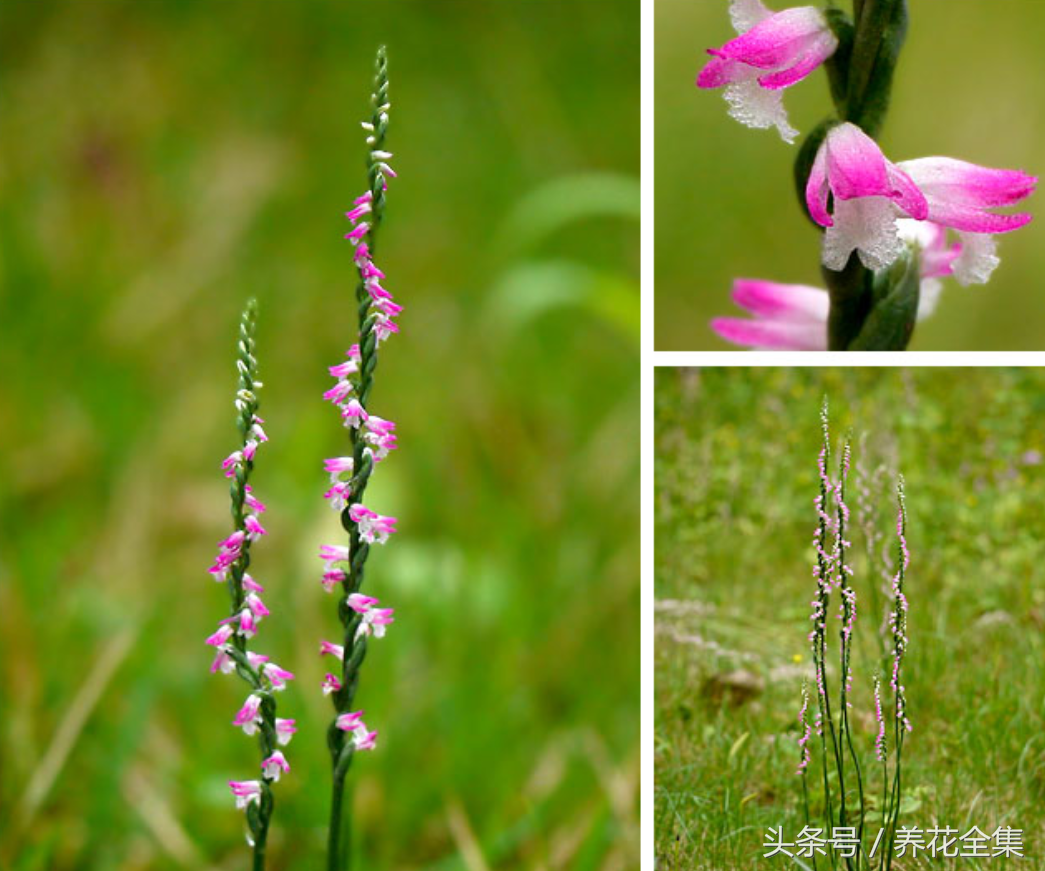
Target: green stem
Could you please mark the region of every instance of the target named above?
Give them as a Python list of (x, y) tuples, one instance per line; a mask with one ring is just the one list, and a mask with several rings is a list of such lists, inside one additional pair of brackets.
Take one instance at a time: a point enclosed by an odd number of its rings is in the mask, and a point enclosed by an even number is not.
[(828, 344), (830, 350), (845, 350), (860, 333), (873, 307), (874, 302), (872, 288), (873, 274), (863, 266), (854, 251), (842, 271), (836, 272), (825, 267), (821, 270), (830, 294), (830, 307), (828, 321)]

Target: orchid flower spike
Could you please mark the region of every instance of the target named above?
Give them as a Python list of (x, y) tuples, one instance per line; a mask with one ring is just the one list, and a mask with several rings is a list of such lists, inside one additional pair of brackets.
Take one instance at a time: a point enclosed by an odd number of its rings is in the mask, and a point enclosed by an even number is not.
[(822, 11), (812, 6), (792, 8), (773, 14), (760, 0), (732, 0), (731, 20), (739, 36), (717, 49), (707, 50), (713, 56), (698, 76), (697, 86), (703, 89), (725, 87), (725, 98), (730, 107), (729, 114), (746, 126), (758, 129), (776, 127), (785, 142), (793, 143), (799, 132), (791, 127), (783, 103), (783, 90), (809, 75), (835, 52), (839, 44)]
[[(817, 154), (806, 186), (806, 202), (811, 216), (816, 223), (825, 228), (822, 257), (823, 265), (836, 272), (844, 269), (854, 249), (867, 269), (879, 270), (890, 266), (902, 253), (903, 244), (897, 232), (896, 219), (905, 215), (920, 221), (930, 217), (927, 198), (908, 174), (885, 158), (877, 144), (856, 125), (847, 122), (830, 129)], [(829, 196), (833, 198), (833, 212), (828, 212)]]

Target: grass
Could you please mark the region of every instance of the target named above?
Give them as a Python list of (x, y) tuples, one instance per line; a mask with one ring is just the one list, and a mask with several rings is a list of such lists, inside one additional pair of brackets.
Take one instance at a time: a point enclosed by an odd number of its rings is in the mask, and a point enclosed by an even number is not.
[(238, 681), (211, 676), (205, 639), (228, 604), (205, 570), (229, 527), (227, 488), (218, 464), (237, 443), (232, 403), (236, 322), (246, 298), (258, 296), (261, 409), (271, 439), (255, 470), (256, 493), (270, 506), (252, 567), (274, 616), (262, 624), (257, 646), (299, 676), (279, 701), (281, 713), (299, 721), (269, 838), (270, 869), (321, 867), (330, 787), (318, 643), (338, 629), (333, 604), (320, 590), (319, 544), (340, 539), (335, 515), (325, 506), (322, 458), (343, 453), (346, 435), (321, 395), (355, 325), (354, 273), (343, 214), (364, 183), (364, 118), (376, 45), (388, 44), (393, 108), (389, 140), (397, 172), (379, 248), (389, 288), (405, 306), (401, 334), (382, 355), (371, 410), (398, 421), (400, 446), (367, 491), (375, 510), (400, 517), (400, 534), (369, 559), (366, 590), (397, 609), (394, 630), (370, 651), (357, 696), (382, 745), (352, 767), (355, 867), (448, 870), (635, 867), (638, 848), (638, 259), (638, 5), (631, 2), (538, 4), (462, 2), (181, 2), (15, 1), (0, 8), (0, 68), (6, 130), (0, 177), (0, 430), (0, 809), (0, 866), (14, 870), (245, 869), (249, 856), (225, 781), (253, 775), (257, 749), (229, 724), (244, 696)]
[[(662, 869), (735, 869), (792, 866), (785, 857), (761, 859), (766, 828), (780, 825), (793, 839), (804, 823), (797, 766), (799, 683), (811, 666), (805, 635), (815, 582), (811, 579), (819, 400), (829, 396), (835, 435), (850, 427), (865, 440), (855, 453), (855, 464), (904, 472), (908, 497), (911, 562), (906, 587), (911, 609), (905, 681), (913, 730), (904, 747), (905, 800), (899, 825), (979, 827), (989, 834), (1001, 824), (1024, 829), (1026, 860), (1007, 859), (1014, 867), (1038, 867), (1045, 836), (1045, 667), (1045, 591), (1040, 580), (1040, 532), (1045, 485), (1041, 462), (1045, 447), (1037, 421), (1045, 406), (1045, 377), (1034, 369), (659, 369), (656, 384), (656, 843)], [(882, 785), (872, 749), (876, 733), (870, 681), (880, 655), (867, 558), (855, 561), (859, 613), (854, 662), (854, 736), (873, 795)], [(879, 523), (891, 543), (893, 513), (886, 484)], [(929, 866), (922, 858), (893, 862), (902, 871)], [(746, 673), (752, 689), (729, 689), (738, 670)], [(864, 539), (854, 531), (858, 554)]]

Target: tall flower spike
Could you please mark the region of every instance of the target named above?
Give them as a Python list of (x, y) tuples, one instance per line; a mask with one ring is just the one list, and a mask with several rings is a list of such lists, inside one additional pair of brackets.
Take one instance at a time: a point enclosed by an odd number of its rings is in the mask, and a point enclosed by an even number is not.
[(725, 97), (730, 107), (729, 114), (744, 125), (758, 129), (776, 127), (785, 142), (793, 143), (799, 134), (789, 123), (782, 97), (783, 90), (809, 75), (835, 52), (839, 44), (822, 11), (812, 6), (796, 7), (774, 14), (758, 0), (733, 0), (731, 11), (732, 22), (739, 36), (719, 48), (707, 50), (712, 57), (699, 74), (696, 85), (703, 89), (725, 87)]
[(328, 841), (328, 869), (343, 868), (342, 845), (343, 836), (342, 803), (345, 781), (355, 751), (374, 749), (377, 732), (370, 732), (351, 708), (370, 637), (381, 637), (392, 620), (392, 609), (376, 609), (377, 599), (361, 594), (365, 566), (372, 543), (384, 543), (395, 529), (396, 518), (374, 513), (362, 503), (374, 466), (396, 447), (395, 424), (371, 413), (369, 409), (379, 344), (400, 330), (394, 319), (403, 311), (384, 284), (387, 275), (375, 264), (376, 234), (383, 222), (389, 180), (397, 176), (388, 164), (393, 155), (384, 148), (390, 113), (386, 56), (383, 46), (377, 53), (371, 120), (362, 124), (367, 133), (369, 187), (346, 214), (355, 227), (345, 236), (354, 245), (353, 260), (359, 278), (356, 293), (357, 341), (349, 350), (346, 361), (328, 369), (337, 382), (323, 397), (338, 406), (352, 445), (350, 455), (327, 459), (323, 466), (331, 481), (325, 497), (338, 514), (348, 537), (348, 545), (325, 545), (320, 551), (326, 567), (321, 582), (328, 592), (340, 591), (338, 615), (342, 625), (342, 644), (324, 641), (319, 650), (337, 660), (322, 683), (322, 692), (331, 698), (336, 714), (327, 732), (332, 764), (332, 794)]
[(904, 583), (907, 569), (910, 561), (906, 538), (906, 514), (904, 481), (901, 475), (897, 487), (897, 498), (898, 508), (896, 529), (898, 544), (898, 565), (893, 581), (894, 610), (889, 621), (894, 643), (891, 687), (894, 693), (896, 721), (908, 732), (912, 729), (906, 710), (905, 688), (902, 681), (902, 667), (908, 644), (907, 625), (908, 601), (904, 592)]
[(813, 729), (806, 719), (809, 702), (809, 697), (807, 685), (803, 679), (801, 692), (802, 698), (802, 704), (798, 716), (799, 728), (802, 733), (798, 740), (798, 746), (800, 754), (800, 761), (796, 773), (803, 774), (810, 761), (810, 752), (808, 748), (808, 743)]
[(290, 765), (275, 745), (287, 745), (294, 730), (294, 720), (277, 719), (274, 693), (283, 689), (293, 675), (247, 647), (247, 640), (255, 634), (256, 622), (270, 613), (259, 595), (264, 589), (246, 571), (251, 562), (251, 547), (266, 532), (257, 518), (266, 508), (256, 497), (249, 482), (259, 446), (268, 440), (258, 413), (257, 390), (262, 386), (257, 377), (257, 361), (254, 355), (257, 303), (249, 301), (241, 318), (237, 363), (239, 381), (235, 404), (242, 445), (222, 463), (225, 476), (231, 479), (231, 510), (235, 529), (219, 546), (218, 557), (209, 570), (214, 580), (225, 583), (230, 597), (230, 616), (221, 621), (218, 629), (206, 641), (218, 649), (210, 671), (237, 674), (250, 686), (250, 694), (231, 723), (249, 735), (258, 735), (261, 758), (261, 779), (229, 782), (237, 807), (247, 811), (246, 818), (254, 853), (254, 869), (264, 868), (266, 842), (274, 804), (271, 786)]

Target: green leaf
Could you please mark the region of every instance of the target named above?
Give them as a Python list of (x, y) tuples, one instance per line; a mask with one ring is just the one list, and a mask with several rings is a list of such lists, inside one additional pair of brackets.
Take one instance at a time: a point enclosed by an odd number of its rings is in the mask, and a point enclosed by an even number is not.
[(730, 749), (728, 756), (728, 761), (732, 761), (733, 759), (743, 747), (749, 738), (749, 732), (745, 732), (735, 740)]
[(566, 308), (579, 309), (604, 321), (617, 329), (637, 345), (639, 338), (639, 294), (636, 282), (617, 274), (596, 270), (579, 263), (567, 260), (524, 261), (507, 272), (492, 291), (489, 304), (493, 319), (519, 332), (533, 320), (555, 309)]
[(569, 224), (592, 218), (620, 218), (637, 221), (640, 217), (640, 188), (638, 178), (620, 174), (592, 172), (572, 175), (555, 179), (537, 188), (522, 198), (508, 216), (500, 231), (498, 249), (507, 254), (528, 249), (544, 239), (558, 233)]
[(846, 103), (846, 119), (858, 125), (874, 139), (883, 125), (887, 111), (894, 72), (906, 35), (908, 20), (907, 0), (864, 0), (856, 26), (856, 30), (848, 72), (848, 95)]
[(832, 98), (839, 117), (845, 117), (848, 94), (849, 68), (855, 34), (855, 28), (852, 20), (841, 10), (831, 6), (824, 13), (829, 26), (838, 40), (838, 46), (833, 54), (824, 64), (828, 77)]

